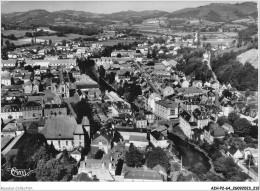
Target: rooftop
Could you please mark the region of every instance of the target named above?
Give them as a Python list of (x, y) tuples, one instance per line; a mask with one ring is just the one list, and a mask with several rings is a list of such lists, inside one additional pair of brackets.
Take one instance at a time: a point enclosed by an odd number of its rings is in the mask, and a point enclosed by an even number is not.
[(157, 171), (153, 170), (145, 170), (139, 169), (141, 170), (136, 170), (132, 169), (125, 173), (124, 178), (125, 179), (137, 179), (154, 180), (159, 180), (163, 181), (163, 178)]
[(162, 106), (166, 108), (177, 108), (178, 106), (179, 105), (175, 102), (170, 100), (161, 100), (156, 102), (157, 104)]
[(75, 118), (70, 116), (58, 116), (47, 119), (43, 131), (41, 132), (46, 138), (47, 139), (73, 139), (73, 135), (75, 128), (76, 130), (77, 124)]

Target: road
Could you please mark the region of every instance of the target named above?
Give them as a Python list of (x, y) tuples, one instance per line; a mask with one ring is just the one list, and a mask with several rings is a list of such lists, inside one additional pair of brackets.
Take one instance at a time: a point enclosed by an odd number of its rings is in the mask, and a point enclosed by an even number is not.
[(147, 76), (149, 76), (139, 64), (135, 62), (135, 64), (138, 68), (142, 74), (142, 76), (146, 81), (149, 86), (150, 86), (153, 91), (159, 95), (160, 95), (160, 93), (154, 86), (151, 81)]

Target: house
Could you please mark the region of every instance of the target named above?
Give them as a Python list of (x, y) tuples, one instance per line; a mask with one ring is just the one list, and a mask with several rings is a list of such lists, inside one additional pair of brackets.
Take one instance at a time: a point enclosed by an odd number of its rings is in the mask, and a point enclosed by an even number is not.
[(178, 118), (178, 109), (179, 111), (178, 105), (177, 103), (171, 100), (160, 100), (155, 102), (155, 113), (158, 118), (166, 119), (167, 120), (174, 119)]
[(202, 95), (203, 94), (202, 90), (196, 87), (184, 87), (182, 88), (176, 88), (175, 90), (178, 96), (179, 95), (183, 95), (185, 97), (193, 97), (198, 95)]
[(39, 83), (37, 83), (37, 79), (35, 83), (30, 82), (32, 81), (28, 81), (23, 85), (24, 93), (27, 94), (32, 94), (37, 93), (35, 94), (39, 93)]
[(151, 170), (137, 169), (132, 169), (130, 170), (124, 174), (124, 182), (163, 182), (163, 177), (160, 173), (155, 170)]
[(21, 108), (23, 114), (23, 118), (25, 119), (28, 118), (38, 118), (42, 117), (42, 109), (43, 109), (41, 104), (38, 103), (33, 101), (28, 101), (27, 103), (23, 104)]
[(163, 177), (165, 182), (166, 180), (167, 182), (167, 173), (164, 167), (163, 167), (159, 164), (157, 165), (152, 169), (158, 172), (159, 172), (159, 175), (160, 173)]
[(193, 134), (192, 129), (197, 128), (197, 124), (191, 121), (192, 117), (192, 115), (186, 111), (184, 109), (180, 114), (179, 121), (180, 119), (180, 125), (179, 125), (182, 130), (187, 137), (190, 138), (191, 138)]
[(244, 152), (236, 147), (235, 146), (231, 146), (228, 150), (227, 152), (227, 156), (228, 156), (232, 157), (235, 161), (236, 162), (239, 160), (244, 158)]
[(47, 142), (50, 146), (51, 144), (53, 145), (55, 149), (60, 151), (64, 149), (66, 149), (69, 151), (71, 151), (80, 146), (85, 146), (85, 138), (80, 129), (81, 125), (77, 125), (76, 119), (70, 116), (65, 116), (59, 115), (61, 116), (52, 117), (47, 119), (43, 129), (40, 133), (42, 133), (45, 137), (47, 140)]
[(70, 156), (74, 158), (74, 160), (75, 158), (77, 162), (79, 162), (81, 158), (81, 152), (77, 149), (73, 151), (70, 153)]
[(16, 104), (9, 104), (11, 105), (6, 105), (1, 108), (1, 117), (3, 120), (10, 119), (18, 119), (23, 117), (23, 113), (20, 107)]
[(170, 86), (166, 86), (166, 87), (162, 89), (162, 94), (164, 98), (170, 95), (174, 94), (174, 89)]
[(7, 76), (3, 76), (2, 74), (1, 79), (1, 84), (5, 85), (6, 86), (12, 85), (11, 84), (11, 78), (13, 78), (9, 75)]
[(149, 124), (154, 123), (155, 119), (155, 117), (154, 113), (153, 113), (149, 111), (144, 111), (144, 113), (145, 117)]
[(45, 106), (43, 110), (43, 114), (44, 112), (43, 116), (45, 117), (60, 115), (67, 115), (67, 107), (65, 103), (61, 104), (45, 104)]
[(24, 128), (22, 124), (22, 123), (13, 122), (9, 122), (2, 130), (1, 132), (1, 136), (8, 136), (15, 137), (23, 133), (24, 133)]
[(208, 125), (209, 126), (204, 127), (204, 139), (210, 144), (212, 144), (214, 141), (214, 139), (223, 139), (225, 136), (225, 130), (221, 127), (220, 127), (218, 123), (212, 123)]
[(188, 88), (189, 86), (189, 81), (185, 80), (181, 83), (181, 88)]
[(198, 87), (202, 88), (202, 81), (200, 80), (196, 80), (194, 81), (193, 81), (192, 85), (193, 87), (197, 87), (200, 88)]
[(102, 131), (104, 132), (97, 132), (94, 136), (91, 142), (91, 148), (97, 148), (102, 150), (107, 154), (109, 151), (111, 147), (111, 143), (112, 135), (108, 132)]
[(224, 130), (225, 128), (225, 132), (226, 130), (230, 135), (230, 133), (234, 133), (234, 129), (233, 128), (230, 124), (226, 123), (221, 126)]
[(78, 170), (78, 174), (83, 173), (87, 173), (89, 178), (91, 178), (91, 179), (95, 177), (97, 179), (102, 182), (113, 181), (114, 181), (113, 175), (114, 177), (115, 173), (115, 163), (110, 160), (112, 159), (107, 159), (103, 157), (103, 159), (89, 159), (86, 157), (85, 156), (85, 160), (81, 161)]
[(113, 106), (118, 112), (119, 113), (131, 113), (131, 107), (130, 109), (129, 105), (125, 104), (124, 102), (118, 101), (117, 102), (113, 102)]
[(154, 113), (155, 113), (155, 102), (160, 101), (158, 100), (162, 100), (161, 99), (160, 95), (156, 94), (157, 93), (154, 93), (150, 94), (150, 95), (148, 99), (148, 108), (150, 108), (150, 111)]
[(169, 146), (169, 142), (167, 138), (160, 132), (156, 130), (152, 131), (149, 134), (150, 141), (154, 147), (155, 147), (167, 148)]
[(192, 114), (194, 118), (194, 120), (193, 121), (197, 123), (198, 126), (196, 126), (200, 129), (201, 129), (206, 126), (207, 126), (210, 120), (210, 116), (208, 112), (203, 109), (203, 110), (198, 108), (196, 109), (192, 112)]
[[(130, 135), (129, 138), (129, 143), (126, 143), (126, 146), (130, 146), (131, 143), (133, 143), (136, 147), (140, 149), (144, 149), (149, 145), (149, 141), (147, 139), (147, 135), (146, 133), (141, 133), (143, 134), (135, 135)], [(144, 135), (145, 134), (145, 137)]]
[(234, 109), (231, 104), (230, 102), (221, 102), (220, 107), (222, 111), (224, 116), (228, 116), (233, 110), (234, 112)]

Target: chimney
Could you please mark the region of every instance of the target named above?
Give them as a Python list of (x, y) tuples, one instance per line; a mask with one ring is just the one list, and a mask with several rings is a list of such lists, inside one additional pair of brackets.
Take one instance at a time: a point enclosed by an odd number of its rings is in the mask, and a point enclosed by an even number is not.
[(113, 169), (112, 168), (112, 164), (110, 162), (109, 164), (109, 170)]

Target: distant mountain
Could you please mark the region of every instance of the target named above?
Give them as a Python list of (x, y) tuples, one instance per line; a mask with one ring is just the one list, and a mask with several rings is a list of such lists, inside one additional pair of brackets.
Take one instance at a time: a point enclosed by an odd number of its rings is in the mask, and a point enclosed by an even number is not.
[(40, 20), (45, 17), (49, 15), (51, 13), (45, 10), (40, 10), (40, 9), (38, 10), (32, 10), (25, 12), (19, 12), (4, 14), (0, 15), (2, 16), (2, 23), (9, 23), (26, 22), (30, 22), (36, 20)]
[(165, 15), (169, 13), (168, 12), (156, 10), (151, 10), (136, 12), (138, 11), (134, 11), (128, 10), (130, 11), (125, 11), (119, 12), (108, 14), (104, 14), (107, 18), (124, 20), (133, 17), (141, 17), (146, 19), (147, 18), (160, 17)]
[(82, 22), (86, 22), (90, 20), (90, 18), (104, 18), (107, 20), (115, 20), (124, 21), (138, 18), (142, 20), (143, 20), (156, 17), (160, 17), (168, 13), (163, 11), (153, 10), (137, 12), (135, 11), (126, 11), (118, 12), (110, 14), (99, 14), (81, 11), (68, 10), (64, 10), (52, 12), (50, 12), (43, 10), (30, 10), (32, 11), (22, 12), (10, 13), (6, 14), (2, 14), (2, 23), (8, 24), (13, 23), (22, 22), (36, 24), (40, 24), (44, 25), (51, 24), (55, 23), (55, 19), (60, 19), (62, 22), (62, 20), (71, 19)]
[(248, 16), (257, 17), (257, 3), (253, 2), (247, 2), (243, 3), (232, 4), (224, 3), (213, 3), (205, 6), (201, 6), (196, 8), (187, 8), (180, 10), (174, 12), (167, 15), (167, 17), (171, 18), (178, 17), (176, 18), (197, 19), (205, 19), (211, 21), (219, 22), (224, 21), (231, 21), (247, 17)]
[(25, 12), (17, 12), (5, 14), (1, 14), (2, 16), (2, 24), (14, 24), (18, 22), (28, 24), (32, 24), (49, 25), (55, 23), (55, 19), (60, 19), (60, 21), (70, 20), (82, 22), (89, 22), (98, 23), (103, 22), (103, 24), (110, 23), (115, 20), (119, 21), (123, 21), (131, 23), (141, 23), (143, 20), (153, 18), (160, 17), (164, 16), (170, 18), (197, 19), (201, 18), (206, 20), (218, 22), (219, 21), (230, 21), (239, 19), (244, 18), (250, 16), (256, 18), (258, 14), (257, 13), (257, 4), (253, 2), (246, 2), (244, 3), (235, 4), (219, 3), (215, 3), (195, 8), (188, 8), (177, 11), (170, 13), (163, 11), (155, 10), (139, 11), (141, 12), (133, 11), (124, 11), (108, 14), (99, 14), (81, 11), (67, 10), (57, 11), (53, 12), (49, 12), (45, 10), (32, 10)]

